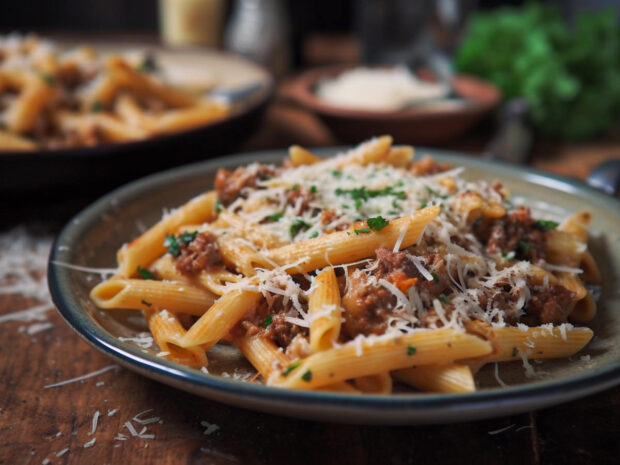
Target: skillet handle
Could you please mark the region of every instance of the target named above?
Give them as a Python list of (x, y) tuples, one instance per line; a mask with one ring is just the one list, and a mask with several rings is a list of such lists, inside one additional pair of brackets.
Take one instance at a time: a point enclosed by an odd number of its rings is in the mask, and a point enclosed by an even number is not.
[(591, 172), (586, 181), (591, 186), (612, 195), (616, 195), (620, 194), (620, 158), (605, 161), (596, 166)]

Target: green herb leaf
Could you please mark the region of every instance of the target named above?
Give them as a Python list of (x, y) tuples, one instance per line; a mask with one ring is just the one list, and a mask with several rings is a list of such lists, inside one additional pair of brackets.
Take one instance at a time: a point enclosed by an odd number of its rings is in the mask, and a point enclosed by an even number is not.
[(289, 188), (288, 191), (295, 191), (299, 189), (300, 187), (300, 185), (299, 184), (295, 184)]
[(198, 235), (198, 231), (188, 232), (190, 231), (186, 231), (179, 235), (178, 238), (179, 240), (186, 244), (188, 244), (195, 240), (196, 236)]
[(337, 170), (332, 170), (331, 173), (334, 177), (338, 179), (342, 177), (343, 173), (341, 171)]
[(53, 87), (56, 85), (56, 77), (48, 73), (41, 73), (41, 78), (45, 81), (48, 86)]
[(316, 186), (314, 185), (313, 184), (310, 188), (310, 192), (314, 194), (317, 193), (318, 190)]
[(218, 198), (215, 203), (215, 210), (218, 214), (219, 213), (223, 210), (223, 206), (220, 200)]
[(275, 222), (279, 221), (283, 216), (284, 215), (282, 212), (278, 212), (264, 217), (264, 220), (269, 220)]
[(291, 238), (294, 238), (300, 231), (309, 229), (312, 225), (307, 223), (298, 217), (291, 226), (290, 225), (289, 231)]
[(532, 249), (533, 245), (531, 242), (524, 241), (519, 239), (518, 246), (523, 253), (526, 254)]
[(302, 380), (307, 381), (305, 382), (310, 382), (312, 378), (312, 372), (309, 370), (308, 370), (301, 376)]
[(315, 231), (310, 234), (309, 238), (315, 238), (319, 236), (319, 232), (317, 231)]
[(367, 222), (368, 226), (372, 229), (376, 231), (379, 231), (384, 228), (389, 224), (389, 220), (384, 219), (381, 215), (376, 217), (368, 218)]
[(93, 102), (93, 103), (90, 110), (92, 113), (96, 113), (100, 112), (103, 108), (103, 103), (99, 100), (97, 100)]
[(272, 315), (267, 315), (267, 316), (263, 322), (263, 326), (266, 328), (273, 322), (273, 318)]
[(448, 303), (450, 301), (450, 297), (442, 293), (441, 292), (438, 296), (439, 300), (445, 303)]
[(554, 229), (558, 227), (559, 223), (549, 220), (539, 220), (534, 223), (534, 227), (541, 230), (546, 232), (547, 231)]
[(164, 241), (164, 246), (168, 247), (168, 253), (169, 253), (175, 257), (178, 257), (181, 253), (181, 249), (180, 245), (177, 240), (177, 238), (173, 235), (167, 235)]
[(297, 361), (295, 362), (294, 362), (289, 365), (281, 372), (282, 376), (286, 377), (287, 376), (294, 370), (300, 366), (302, 362), (301, 361)]
[(358, 229), (354, 229), (354, 233), (357, 235), (366, 233), (370, 233), (371, 231), (371, 229), (367, 227), (363, 227), (365, 228)]
[(417, 350), (414, 346), (408, 345), (407, 348), (407, 355), (410, 356), (414, 355), (417, 351)]
[(433, 280), (435, 283), (439, 283), (440, 281), (440, 280), (437, 274), (433, 272), (431, 272), (431, 277), (432, 275)]
[(515, 253), (516, 252), (512, 251), (507, 253), (505, 252), (501, 252), (501, 254), (502, 258), (506, 260), (510, 260), (514, 258), (515, 257)]
[(148, 270), (138, 265), (137, 267), (137, 271), (141, 278), (147, 280), (156, 280), (155, 275)]
[(426, 185), (425, 187), (428, 193), (433, 196), (437, 197), (441, 199), (447, 199), (448, 197), (449, 196), (439, 194), (439, 193), (430, 187)]

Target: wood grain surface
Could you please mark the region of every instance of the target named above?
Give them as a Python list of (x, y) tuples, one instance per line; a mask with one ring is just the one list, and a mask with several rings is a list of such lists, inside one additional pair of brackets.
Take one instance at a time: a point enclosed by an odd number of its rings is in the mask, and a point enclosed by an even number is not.
[[(123, 369), (111, 370), (88, 380), (45, 390), (45, 385), (79, 376), (108, 366), (113, 362), (83, 342), (52, 309), (46, 315), (53, 328), (29, 335), (26, 322), (0, 322), (0, 465), (29, 464), (266, 464), (447, 464), (466, 463), (489, 464), (617, 464), (620, 451), (620, 387), (578, 401), (527, 414), (459, 424), (409, 427), (358, 426), (297, 420), (234, 408), (185, 393), (150, 380)], [(283, 103), (277, 103), (269, 109), (262, 128), (243, 149), (258, 149), (284, 147), (291, 143), (316, 146), (338, 143), (312, 115)], [(534, 164), (547, 170), (583, 178), (595, 163), (607, 158), (620, 156), (620, 138), (612, 136), (596, 143), (576, 145), (541, 142), (535, 149)], [(479, 131), (447, 146), (476, 153), (483, 147), (488, 137)], [(144, 435), (155, 435), (152, 439), (133, 437), (125, 424), (130, 420), (139, 433), (144, 428), (131, 418), (147, 409), (144, 418), (159, 417), (158, 421), (145, 425)], [(0, 316), (27, 307), (28, 302), (20, 298), (0, 295)], [(91, 435), (93, 417), (97, 411), (101, 413), (95, 433)], [(57, 227), (57, 221), (48, 220), (43, 226)]]

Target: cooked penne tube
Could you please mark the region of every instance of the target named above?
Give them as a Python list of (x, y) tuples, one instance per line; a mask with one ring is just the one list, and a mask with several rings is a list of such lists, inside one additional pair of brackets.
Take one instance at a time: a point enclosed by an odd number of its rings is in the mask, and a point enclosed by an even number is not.
[(288, 273), (301, 273), (310, 271), (330, 265), (334, 265), (356, 261), (374, 255), (374, 251), (381, 246), (392, 248), (398, 239), (402, 231), (406, 230), (401, 243), (401, 248), (409, 247), (417, 241), (428, 223), (439, 214), (440, 209), (436, 206), (431, 206), (415, 212), (410, 215), (392, 220), (389, 225), (378, 231), (373, 231), (366, 233), (356, 234), (351, 230), (326, 234), (317, 238), (298, 242), (265, 252), (266, 257), (281, 266), (288, 265)]
[(266, 380), (275, 371), (279, 370), (288, 365), (291, 361), (284, 352), (280, 349), (271, 341), (259, 336), (243, 336), (234, 338), (234, 343), (241, 352), (260, 374)]
[(44, 79), (36, 75), (27, 77), (25, 85), (16, 101), (9, 108), (4, 117), (4, 122), (7, 128), (12, 131), (19, 134), (23, 134), (32, 130), (37, 118), (45, 106), (51, 102), (57, 96), (57, 91), (55, 87), (50, 85), (44, 81)]
[(340, 167), (351, 164), (355, 164), (363, 166), (384, 161), (391, 147), (393, 140), (391, 136), (384, 135), (370, 140), (358, 146), (337, 162), (336, 166)]
[(227, 210), (222, 210), (217, 218), (235, 229), (235, 233), (240, 235), (247, 239), (260, 249), (268, 249), (282, 246), (288, 243), (288, 242), (282, 240), (280, 236), (272, 233), (259, 225), (253, 224), (249, 224), (245, 219), (238, 215)]
[(171, 361), (196, 368), (204, 367), (208, 366), (205, 350), (200, 347), (182, 348), (178, 346), (178, 341), (186, 332), (176, 315), (165, 310), (158, 312), (148, 310), (146, 313), (148, 325), (154, 340), (161, 350), (163, 357)]
[(353, 381), (354, 386), (360, 391), (365, 394), (373, 394), (380, 395), (391, 394), (393, 386), (392, 379), (389, 372), (380, 373), (356, 378)]
[(21, 136), (13, 134), (3, 130), (0, 130), (0, 149), (5, 150), (16, 150), (14, 151), (32, 150), (36, 148), (36, 144), (33, 142)]
[(491, 344), (475, 336), (450, 329), (420, 331), (400, 336), (368, 338), (350, 342), (341, 346), (311, 355), (270, 378), (269, 384), (282, 387), (301, 389), (312, 389), (337, 382), (412, 366), (437, 364), (449, 362), (463, 358), (470, 358), (489, 354), (492, 350)]
[(229, 112), (229, 108), (225, 105), (213, 103), (214, 104), (198, 106), (184, 109), (169, 110), (153, 117), (153, 122), (150, 128), (154, 134), (162, 134), (180, 131), (198, 126), (226, 116)]
[(530, 359), (543, 359), (569, 357), (580, 351), (592, 339), (593, 333), (591, 329), (582, 327), (572, 328), (563, 328), (550, 326), (546, 327), (528, 327), (524, 328), (506, 327), (497, 328), (480, 322), (473, 322), (467, 326), (468, 331), (480, 335), (489, 341), (493, 347), (493, 352), (476, 358), (472, 361), (496, 362), (503, 361), (520, 360), (523, 354)]
[(454, 393), (476, 392), (476, 387), (472, 371), (468, 365), (462, 364), (447, 364), (445, 365), (434, 365), (418, 366), (399, 370), (392, 372), (392, 376), (397, 380), (423, 391), (433, 392)]
[(210, 348), (221, 339), (249, 312), (255, 308), (262, 297), (260, 293), (254, 291), (242, 290), (233, 290), (218, 299), (209, 310), (205, 313), (196, 321), (179, 342), (180, 347), (190, 347), (200, 345), (206, 349)]
[(592, 320), (596, 316), (597, 310), (596, 302), (589, 292), (584, 298), (576, 302), (574, 307), (569, 316), (571, 321), (577, 323), (586, 323)]
[(231, 234), (229, 235), (218, 238), (218, 244), (222, 259), (227, 266), (247, 276), (253, 276), (257, 267), (266, 268), (271, 268), (275, 263), (265, 255), (256, 250), (253, 245), (243, 238)]
[(297, 145), (292, 145), (289, 149), (289, 155), (291, 162), (293, 166), (309, 165), (323, 161), (323, 159), (317, 156), (308, 150), (301, 147)]
[(211, 268), (207, 270), (202, 271), (195, 275), (190, 275), (183, 273), (177, 269), (172, 255), (166, 254), (154, 262), (150, 268), (158, 278), (189, 284), (196, 287), (200, 287), (218, 296), (222, 295), (227, 292), (226, 283), (230, 283), (239, 282), (244, 276), (232, 273), (222, 267)]
[(158, 257), (167, 251), (164, 242), (166, 235), (173, 233), (183, 224), (198, 223), (212, 220), (215, 216), (215, 204), (217, 197), (214, 191), (199, 195), (167, 216), (154, 226), (137, 238), (122, 247), (117, 254), (117, 258), (119, 265), (118, 275), (124, 277), (132, 277), (136, 272), (138, 266), (146, 268)]
[(92, 300), (101, 308), (108, 309), (118, 308), (123, 309), (147, 309), (152, 306), (170, 311), (200, 316), (206, 312), (213, 304), (216, 299), (215, 295), (208, 291), (194, 287), (189, 284), (184, 283), (137, 279), (112, 279), (102, 282), (93, 288), (90, 295)]
[(412, 159), (414, 154), (414, 148), (411, 146), (392, 146), (386, 155), (385, 162), (396, 167), (404, 167), (408, 165)]
[(339, 288), (333, 267), (329, 267), (320, 273), (313, 281), (313, 290), (309, 299), (310, 331), (310, 344), (313, 352), (317, 352), (331, 348), (338, 339), (340, 331), (341, 321), (341, 301)]

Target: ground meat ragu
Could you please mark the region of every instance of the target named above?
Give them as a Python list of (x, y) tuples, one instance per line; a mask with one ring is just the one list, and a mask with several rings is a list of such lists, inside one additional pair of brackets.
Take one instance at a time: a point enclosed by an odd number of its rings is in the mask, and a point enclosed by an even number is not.
[[(308, 335), (308, 329), (289, 323), (284, 319), (290, 310), (290, 301), (284, 305), (284, 295), (268, 293), (268, 299), (263, 300), (261, 304), (256, 308), (252, 314), (247, 316), (245, 320), (239, 323), (233, 332), (238, 335), (246, 335), (251, 336), (258, 335), (273, 341), (281, 347), (286, 348), (298, 334)], [(266, 324), (267, 318), (271, 316), (271, 322)]]
[(530, 209), (520, 205), (516, 210), (503, 217), (486, 224), (482, 222), (474, 227), (475, 235), (486, 245), (488, 252), (498, 253), (515, 251), (517, 258), (526, 259), (533, 263), (545, 258), (546, 234), (535, 226), (536, 222), (531, 218)]
[(271, 166), (259, 164), (256, 169), (252, 168), (240, 167), (231, 172), (221, 167), (216, 174), (215, 181), (215, 188), (218, 194), (218, 198), (223, 205), (227, 206), (240, 196), (241, 190), (246, 187), (257, 187), (257, 182), (272, 177), (277, 174), (277, 169)]
[(196, 235), (193, 241), (188, 244), (180, 243), (181, 253), (177, 260), (176, 266), (179, 271), (186, 273), (196, 274), (221, 262), (221, 258), (217, 242), (217, 237), (213, 234), (208, 232), (204, 232)]
[(310, 203), (313, 199), (313, 195), (309, 189), (305, 188), (298, 188), (288, 190), (286, 193), (286, 200), (287, 204), (294, 206), (298, 205), (295, 214), (300, 215), (309, 209)]
[(531, 297), (526, 308), (526, 314), (520, 320), (528, 325), (533, 326), (550, 323), (555, 324), (566, 323), (569, 314), (572, 310), (575, 297), (575, 293), (560, 285), (550, 285), (546, 287), (542, 286), (534, 286), (530, 289)]

